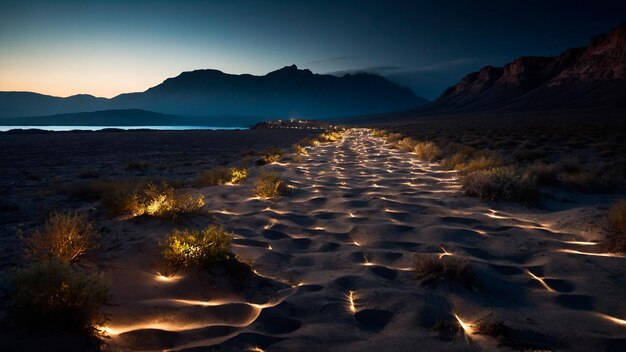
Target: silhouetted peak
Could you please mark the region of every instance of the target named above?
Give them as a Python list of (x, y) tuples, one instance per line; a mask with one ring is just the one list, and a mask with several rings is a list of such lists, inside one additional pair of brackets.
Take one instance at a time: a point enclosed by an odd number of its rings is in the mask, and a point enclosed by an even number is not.
[(267, 74), (269, 76), (285, 76), (306, 75), (312, 75), (312, 72), (308, 69), (298, 69), (298, 67), (294, 64), (287, 66), (275, 71), (273, 71)]

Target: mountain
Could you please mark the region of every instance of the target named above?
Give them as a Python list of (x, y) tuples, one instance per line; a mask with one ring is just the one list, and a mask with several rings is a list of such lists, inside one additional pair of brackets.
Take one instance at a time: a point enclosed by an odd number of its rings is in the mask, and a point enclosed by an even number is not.
[(119, 110), (138, 109), (179, 116), (204, 118), (209, 124), (214, 116), (238, 116), (257, 117), (256, 122), (273, 118), (302, 117), (319, 119), (340, 116), (348, 116), (404, 110), (421, 106), (429, 101), (415, 95), (410, 89), (399, 86), (378, 75), (362, 73), (339, 76), (314, 74), (308, 70), (300, 70), (293, 64), (263, 76), (227, 74), (216, 70), (199, 70), (183, 73), (143, 92), (123, 94), (110, 99), (82, 95), (65, 98), (52, 97), (34, 93), (18, 92), (0, 92), (0, 117), (21, 117), (104, 110)]
[(10, 117), (31, 116), (38, 116), (89, 111), (102, 110), (106, 109), (109, 100), (105, 98), (97, 98), (90, 95), (76, 95), (65, 98), (56, 97), (28, 92), (0, 92), (0, 118)]
[(468, 74), (455, 85), (444, 91), (440, 98), (420, 110), (428, 112), (455, 112), (551, 110), (558, 109), (583, 109), (598, 108), (612, 110), (626, 110), (626, 24), (622, 24), (609, 33), (594, 37), (588, 47), (568, 49), (557, 57), (521, 57), (502, 67), (484, 67), (480, 71)]

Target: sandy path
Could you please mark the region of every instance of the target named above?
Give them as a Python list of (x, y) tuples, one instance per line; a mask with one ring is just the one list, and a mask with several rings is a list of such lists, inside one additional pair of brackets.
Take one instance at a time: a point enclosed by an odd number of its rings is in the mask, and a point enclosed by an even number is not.
[[(203, 189), (211, 215), (194, 219), (187, 225), (201, 227), (217, 221), (236, 234), (233, 249), (238, 255), (253, 260), (258, 279), (241, 287), (204, 281), (193, 275), (179, 275), (169, 280), (155, 276), (159, 259), (157, 243), (174, 225), (159, 223), (111, 223), (105, 270), (113, 280), (113, 302), (107, 309), (110, 316), (111, 349), (156, 350), (181, 349), (222, 344), (218, 350), (317, 351), (331, 350), (356, 351), (375, 349), (404, 351), (425, 350), (510, 349), (489, 337), (442, 332), (434, 326), (457, 325), (454, 314), (467, 324), (487, 316), (490, 321), (502, 321), (507, 328), (508, 344), (523, 348), (582, 350), (620, 350), (626, 344), (626, 320), (626, 311), (625, 258), (594, 255), (593, 232), (579, 225), (597, 214), (595, 207), (576, 207), (563, 211), (541, 211), (501, 205), (497, 207), (462, 196), (456, 174), (418, 160), (406, 152), (395, 150), (361, 130), (350, 130), (342, 141), (311, 148), (305, 164), (291, 163), (265, 166), (282, 172), (294, 190), (291, 195), (274, 200), (251, 198), (251, 184)], [(433, 285), (422, 285), (412, 270), (417, 252), (467, 257), (478, 283), (470, 288), (443, 279)]]

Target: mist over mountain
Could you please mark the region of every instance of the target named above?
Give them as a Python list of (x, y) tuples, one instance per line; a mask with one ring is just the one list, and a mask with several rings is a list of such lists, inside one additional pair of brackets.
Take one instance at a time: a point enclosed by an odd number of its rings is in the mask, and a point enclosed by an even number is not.
[(313, 74), (310, 70), (300, 70), (293, 64), (263, 76), (227, 74), (217, 70), (199, 70), (183, 73), (143, 92), (122, 94), (111, 99), (83, 95), (61, 98), (26, 92), (0, 92), (0, 117), (28, 117), (105, 110), (120, 110), (139, 109), (160, 113), (187, 117), (204, 118), (206, 123), (211, 123), (212, 117), (222, 116), (258, 117), (258, 121), (275, 118), (300, 117), (320, 119), (341, 116), (348, 116), (404, 110), (418, 107), (429, 101), (417, 96), (409, 89), (397, 85), (380, 76), (366, 73), (349, 74), (339, 77), (328, 75)]

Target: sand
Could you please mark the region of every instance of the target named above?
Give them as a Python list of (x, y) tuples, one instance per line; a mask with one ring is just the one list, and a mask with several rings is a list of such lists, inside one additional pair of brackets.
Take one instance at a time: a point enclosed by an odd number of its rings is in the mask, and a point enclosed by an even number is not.
[[(293, 193), (270, 201), (253, 197), (251, 179), (240, 185), (202, 188), (208, 213), (184, 219), (184, 223), (145, 219), (102, 219), (99, 223), (105, 230), (99, 254), (91, 259), (112, 283), (112, 299), (104, 309), (111, 319), (103, 328), (109, 335), (106, 349), (113, 351), (215, 350), (220, 351), (306, 351), (525, 350), (622, 350), (626, 348), (625, 257), (597, 251), (595, 243), (603, 238), (599, 225), (611, 197), (578, 197), (571, 203), (571, 195), (557, 195), (542, 208), (529, 208), (507, 203), (488, 203), (463, 196), (457, 174), (419, 160), (407, 152), (391, 149), (383, 140), (369, 136), (366, 130), (352, 129), (341, 141), (310, 148), (304, 163), (286, 162), (263, 166), (283, 173)], [(255, 274), (248, 277), (230, 277), (226, 273), (182, 271), (171, 277), (158, 275), (163, 267), (158, 244), (173, 228), (202, 228), (212, 223), (220, 223), (234, 234), (233, 252), (251, 263)], [(413, 269), (416, 255), (425, 255), (444, 260), (451, 256), (467, 259), (476, 281), (469, 287), (445, 278), (428, 283), (418, 279)], [(500, 339), (474, 333), (480, 320), (504, 323)]]

